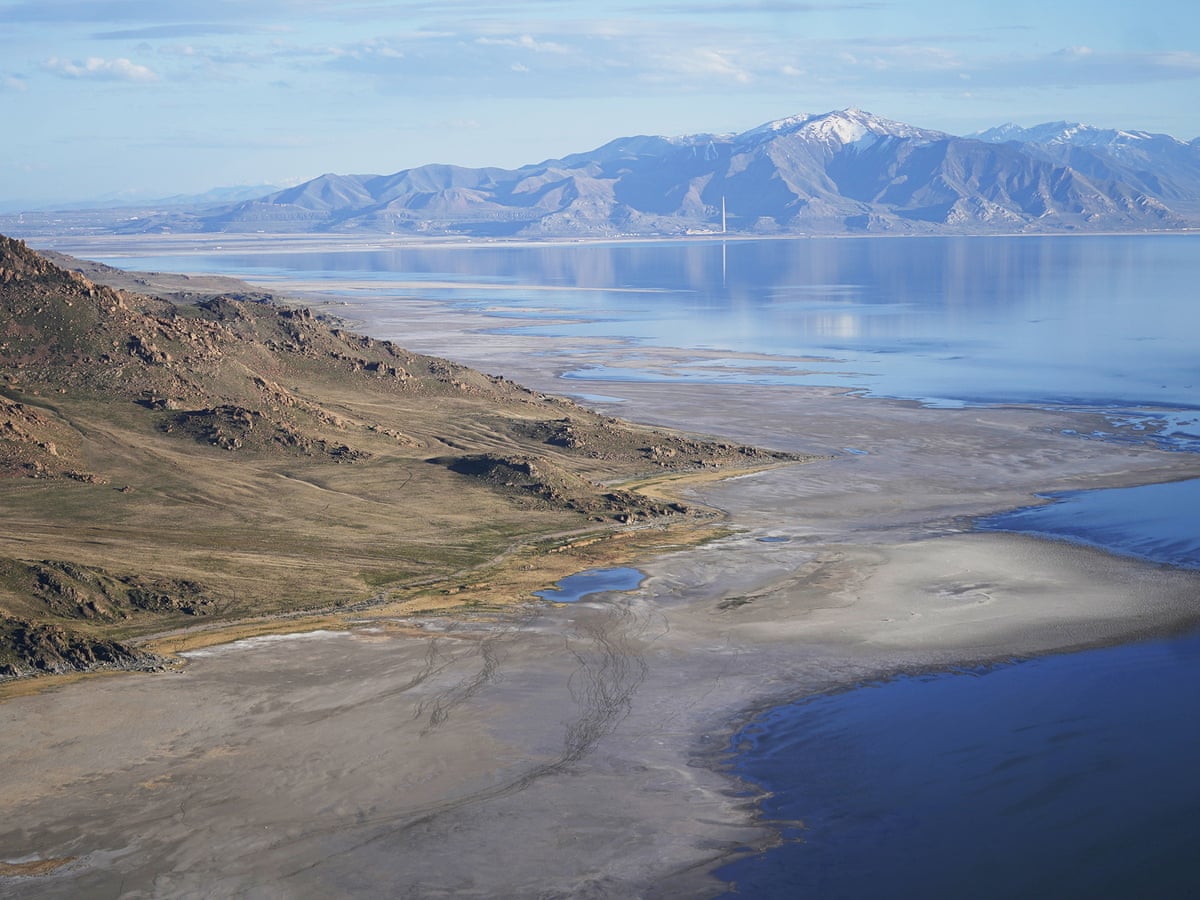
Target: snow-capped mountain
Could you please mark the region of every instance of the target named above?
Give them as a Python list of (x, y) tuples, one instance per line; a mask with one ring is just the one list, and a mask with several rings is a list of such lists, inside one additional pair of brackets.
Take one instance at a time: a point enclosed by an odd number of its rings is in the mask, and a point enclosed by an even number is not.
[(978, 139), (990, 142), (1015, 142), (1021, 144), (1026, 152), (1062, 166), (1069, 166), (1094, 178), (1124, 181), (1162, 200), (1183, 201), (1183, 210), (1200, 201), (1200, 139), (1186, 143), (1169, 135), (1133, 130), (1103, 129), (1077, 123), (1053, 122), (1024, 129), (1011, 123), (977, 134)]
[(129, 227), (179, 230), (379, 232), (541, 236), (705, 233), (722, 229), (740, 233), (951, 232), (1177, 229), (1200, 223), (1200, 142), (1184, 143), (1168, 136), (1055, 122), (1030, 128), (1008, 125), (964, 138), (882, 118), (857, 109), (781, 118), (740, 134), (704, 134), (675, 137), (636, 136), (617, 139), (597, 149), (512, 170), (430, 165), (386, 175), (327, 175), (257, 199), (197, 213), (145, 217)]
[(1129, 131), (1099, 128), (1079, 123), (1061, 121), (1041, 124), (1026, 129), (1011, 122), (973, 135), (981, 140), (996, 143), (1014, 141), (1022, 143), (1055, 144), (1071, 144), (1076, 146), (1105, 147), (1121, 144), (1159, 139), (1177, 140), (1166, 135), (1158, 135), (1142, 131)]

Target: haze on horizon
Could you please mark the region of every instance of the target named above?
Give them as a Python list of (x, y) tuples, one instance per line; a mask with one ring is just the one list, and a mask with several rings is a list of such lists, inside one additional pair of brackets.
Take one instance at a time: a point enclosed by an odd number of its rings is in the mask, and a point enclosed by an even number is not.
[(585, 5), (558, 0), (405, 0), (164, 0), (3, 0), (0, 4), (0, 114), (8, 127), (0, 169), (0, 210), (109, 198), (133, 201), (236, 184), (291, 184), (325, 173), (388, 173), (428, 163), (512, 167), (590, 149), (623, 135), (741, 131), (776, 118), (852, 106), (928, 128), (962, 135), (1010, 121), (1026, 126), (1054, 120), (1163, 132), (1188, 140), (1200, 135), (1200, 16), (1191, 0), (1014, 2), (1000, 6), (919, 0), (630, 2), (601, 0)]

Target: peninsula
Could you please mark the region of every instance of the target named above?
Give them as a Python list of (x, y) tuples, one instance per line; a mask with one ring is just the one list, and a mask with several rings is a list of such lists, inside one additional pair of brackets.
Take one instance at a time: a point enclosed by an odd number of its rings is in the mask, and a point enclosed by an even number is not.
[[(175, 295), (178, 302), (101, 286), (34, 253), (20, 242), (0, 237), (0, 492), (6, 523), (0, 543), (0, 679), (102, 668), (155, 668), (165, 663), (158, 650), (298, 625), (278, 618), (317, 610), (329, 615), (371, 604), (410, 611), (510, 602), (593, 560), (664, 540), (664, 526), (696, 525), (712, 512), (622, 486), (640, 480), (779, 463), (801, 457), (631, 425), (506, 380), (343, 330), (309, 311), (271, 303), (264, 295), (190, 290)], [(146, 646), (148, 636), (165, 634), (173, 638)]]

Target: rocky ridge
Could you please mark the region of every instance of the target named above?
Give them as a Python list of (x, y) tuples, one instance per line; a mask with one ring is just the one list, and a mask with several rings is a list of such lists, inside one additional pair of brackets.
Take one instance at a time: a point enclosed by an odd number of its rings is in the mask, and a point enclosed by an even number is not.
[[(323, 561), (318, 548), (338, 533), (315, 523), (334, 514), (344, 538), (341, 588), (332, 574), (326, 595), (359, 603), (376, 587), (447, 568), (442, 556), (468, 562), (500, 549), (496, 535), (534, 530), (532, 515), (561, 527), (625, 526), (694, 514), (685, 504), (666, 502), (612, 484), (658, 472), (773, 464), (792, 456), (637, 427), (481, 372), (344, 330), (306, 309), (217, 295), (181, 305), (104, 286), (52, 264), (19, 242), (0, 236), (0, 502), (9, 513), (9, 530), (44, 536), (0, 541), (0, 677), (76, 668), (141, 666), (147, 662), (131, 646), (113, 641), (200, 617), (238, 617), (257, 610), (311, 606)], [(275, 598), (267, 605), (237, 599), (238, 586), (261, 569), (239, 569), (246, 545), (292, 580), (264, 588)], [(367, 510), (379, 535), (365, 546), (358, 536)], [(414, 484), (429, 482), (428, 497), (413, 507)], [(104, 547), (128, 540), (134, 554)], [(431, 524), (439, 515), (452, 520), (451, 530)], [(454, 493), (455, 509), (437, 491)]]

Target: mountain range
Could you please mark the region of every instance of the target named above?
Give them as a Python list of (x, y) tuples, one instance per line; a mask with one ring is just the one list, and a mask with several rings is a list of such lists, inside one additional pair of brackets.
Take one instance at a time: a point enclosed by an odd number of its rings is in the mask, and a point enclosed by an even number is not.
[(1164, 134), (1101, 129), (1062, 121), (1024, 129), (1011, 124), (963, 137), (892, 121), (857, 109), (783, 118), (739, 134), (620, 138), (593, 150), (514, 169), (427, 165), (386, 175), (323, 175), (300, 185), (239, 202), (184, 208), (163, 208), (113, 226), (115, 231), (352, 232), (509, 237), (601, 236), (706, 233), (949, 233), (1177, 230), (1200, 225), (1200, 139), (1185, 142)]

